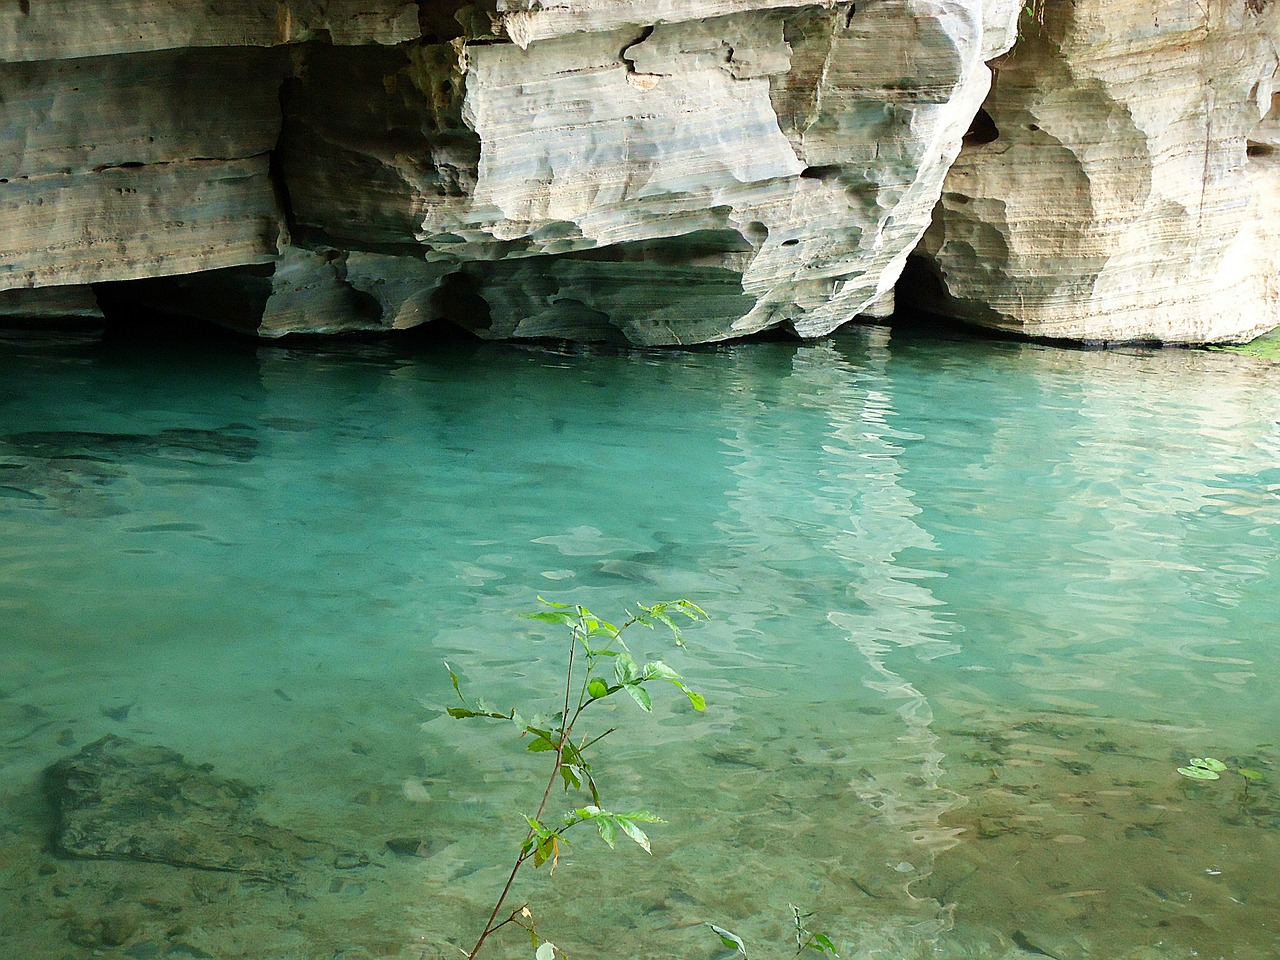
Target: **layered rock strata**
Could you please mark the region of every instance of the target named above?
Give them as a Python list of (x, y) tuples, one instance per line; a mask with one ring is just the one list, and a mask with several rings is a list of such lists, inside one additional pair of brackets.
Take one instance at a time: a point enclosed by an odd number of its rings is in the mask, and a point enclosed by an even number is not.
[(1046, 4), (1044, 24), (1018, 23), (1020, 0), (347, 0), (226, 0), (178, 5), (149, 0), (20, 0), (0, 11), (0, 216), (0, 317), (94, 316), (93, 284), (106, 304), (128, 303), (198, 316), (263, 336), (409, 327), (443, 317), (486, 338), (558, 337), (666, 344), (714, 341), (778, 328), (816, 337), (857, 316), (889, 315), (904, 262), (920, 240), (922, 270), (897, 293), (913, 304), (1008, 332), (1076, 340), (1198, 342), (1245, 339), (1280, 322), (1280, 175), (1275, 158), (1280, 111), (1273, 112), (1280, 6), (1264, 0), (1210, 0), (1174, 10), (1156, 0), (1087, 0)]
[(997, 64), (997, 78), (969, 142), (951, 171), (922, 252), (935, 278), (905, 285), (902, 293), (919, 305), (983, 326), (1040, 337), (1108, 342), (1141, 340), (1190, 343), (1244, 340), (1280, 324), (1280, 168), (1274, 155), (1280, 6), (1256, 0), (1214, 0), (1174, 7), (1158, 0), (1079, 0), (1071, 4), (1046, 4), (1044, 25), (1030, 25), (1025, 40)]
[(10, 226), (0, 244), (0, 289), (139, 280), (138, 297), (263, 334), (409, 326), (442, 314), (485, 337), (557, 336), (664, 344), (717, 340), (779, 327), (816, 337), (863, 312), (884, 313), (902, 263), (927, 225), (944, 175), (990, 82), (986, 62), (1012, 43), (1017, 0), (714, 0), (404, 3), (397, 0), (231, 0), (183, 14), (144, 0), (106, 0), (72, 31), (68, 0), (32, 0), (0, 13), (5, 128), (25, 130), (3, 158), (0, 210)]

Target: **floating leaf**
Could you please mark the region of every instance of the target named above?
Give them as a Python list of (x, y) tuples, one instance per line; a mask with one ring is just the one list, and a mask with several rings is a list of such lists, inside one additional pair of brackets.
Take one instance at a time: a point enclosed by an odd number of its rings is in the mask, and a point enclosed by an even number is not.
[(747, 952), (743, 940), (732, 932), (713, 923), (707, 922), (706, 924), (721, 940), (725, 946), (735, 948), (743, 957), (747, 957)]
[(1176, 772), (1191, 779), (1204, 780), (1216, 780), (1220, 779), (1220, 775), (1216, 772), (1199, 766), (1178, 767)]
[(1211, 771), (1220, 772), (1227, 769), (1226, 764), (1221, 761), (1211, 757), (1204, 758), (1194, 758), (1190, 760), (1191, 766), (1200, 768)]
[(1256, 769), (1248, 768), (1240, 768), (1235, 771), (1248, 780), (1260, 780), (1264, 778), (1264, 774)]

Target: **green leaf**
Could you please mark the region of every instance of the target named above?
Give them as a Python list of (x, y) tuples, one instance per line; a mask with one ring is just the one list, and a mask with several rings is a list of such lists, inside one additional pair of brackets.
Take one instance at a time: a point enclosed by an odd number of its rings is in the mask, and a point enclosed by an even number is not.
[(610, 848), (615, 848), (616, 834), (616, 823), (611, 817), (601, 817), (596, 819), (597, 824), (600, 836)]
[(628, 693), (645, 712), (650, 712), (652, 708), (652, 702), (650, 694), (644, 687), (637, 683), (628, 683), (623, 685)]
[(630, 820), (649, 823), (666, 823), (664, 819), (646, 810), (627, 812), (627, 814), (621, 815)]
[(451, 716), (458, 718), (477, 717), (510, 720), (512, 715), (494, 712), (486, 710), (473, 710), (466, 708), (447, 708), (447, 713)]
[(615, 660), (615, 677), (620, 685), (625, 685), (633, 682), (639, 678), (639, 672), (636, 662), (630, 654), (621, 650)]
[(828, 952), (833, 956), (839, 956), (831, 940), (825, 934), (811, 934), (812, 942), (806, 945), (810, 948), (820, 953)]
[(1197, 766), (1190, 767), (1181, 767), (1177, 768), (1177, 772), (1183, 776), (1193, 779), (1202, 780), (1217, 780), (1221, 778), (1217, 772)]
[(687, 688), (683, 687), (681, 688), (689, 699), (693, 707), (697, 711), (702, 711), (706, 709), (706, 702), (703, 696)]
[(1211, 757), (1204, 758), (1193, 758), (1190, 762), (1191, 766), (1199, 767), (1207, 770), (1219, 772), (1223, 771), (1227, 769), (1227, 765), (1221, 761)]
[(651, 853), (651, 849), (650, 842), (646, 834), (630, 819), (624, 816), (615, 816), (617, 824), (629, 838), (642, 847), (647, 853)]
[(460, 682), (458, 677), (446, 661), (444, 662), (452, 683), (454, 689), (460, 699), (465, 703), (466, 701), (460, 690)]
[(577, 624), (578, 619), (575, 615), (565, 612), (548, 611), (522, 614), (526, 618), (538, 621), (558, 625), (567, 625), (572, 626)]
[(1238, 768), (1236, 772), (1242, 776), (1249, 780), (1259, 780), (1264, 779), (1264, 774), (1260, 771), (1250, 768)]
[(679, 680), (681, 675), (661, 661), (655, 661), (645, 664), (644, 675), (647, 679)]
[(747, 957), (747, 953), (745, 945), (742, 939), (732, 932), (713, 923), (705, 922), (720, 939), (725, 946), (735, 948), (743, 957)]
[(598, 677), (595, 677), (590, 680), (587, 686), (587, 692), (591, 699), (598, 699), (607, 696), (610, 691), (607, 683)]

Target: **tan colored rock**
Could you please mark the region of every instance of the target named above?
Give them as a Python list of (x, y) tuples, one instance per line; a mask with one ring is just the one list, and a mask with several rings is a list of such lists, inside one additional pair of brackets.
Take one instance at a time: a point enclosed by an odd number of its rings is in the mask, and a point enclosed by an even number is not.
[(287, 63), (279, 53), (263, 49), (159, 51), (128, 56), (0, 65), (0, 126), (22, 134), (0, 140), (0, 289), (78, 284), (172, 274), (268, 261), (275, 256), (281, 225), (267, 157), (281, 128), (277, 90)]
[(279, 226), (266, 156), (223, 161), (193, 160), (12, 181), (0, 191), (0, 289), (75, 284), (173, 274), (253, 262), (274, 260)]
[(92, 289), (85, 285), (22, 289), (0, 290), (0, 323), (8, 325), (40, 325), (47, 321), (100, 321), (104, 317)]
[(418, 4), (412, 0), (199, 0), (160, 3), (155, 0), (9, 0), (0, 7), (0, 60), (13, 62), (77, 58), (178, 48), (205, 47), (268, 46), (311, 38), (323, 32), (334, 44), (397, 43), (418, 37)]
[(1248, 0), (1211, 0), (1178, 8), (1153, 0), (1077, 0), (1072, 4), (1048, 4), (1046, 22), (998, 64), (998, 78), (984, 106), (989, 119), (951, 169), (934, 222), (920, 250), (941, 280), (937, 290), (926, 284), (899, 291), (918, 304), (983, 326), (1040, 337), (1096, 341), (1220, 342), (1248, 339), (1280, 323), (1280, 221), (1276, 217), (1280, 170), (1271, 154), (1277, 126), (1271, 103), (1276, 84), (1280, 8)]

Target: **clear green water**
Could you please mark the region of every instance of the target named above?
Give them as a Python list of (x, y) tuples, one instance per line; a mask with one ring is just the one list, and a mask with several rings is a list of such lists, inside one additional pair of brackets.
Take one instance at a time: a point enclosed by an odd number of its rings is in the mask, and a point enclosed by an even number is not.
[[(0, 343), (0, 956), (7, 958), (445, 958), (473, 939), (541, 789), (542, 766), (505, 732), (450, 720), (446, 659), (495, 704), (552, 694), (562, 643), (516, 618), (539, 593), (614, 613), (629, 602), (688, 595), (715, 617), (691, 633), (688, 652), (659, 651), (708, 696), (705, 716), (664, 697), (651, 718), (619, 705), (620, 730), (596, 768), (611, 805), (657, 810), (653, 857), (580, 838), (554, 877), (522, 882), (543, 931), (577, 957), (711, 958), (725, 955), (699, 920), (734, 928), (763, 956), (787, 956), (791, 901), (854, 958), (1273, 958), (1280, 954), (1280, 754), (1280, 643), (1280, 378), (1270, 362), (1212, 353), (1078, 353), (1018, 344), (894, 338), (873, 329), (815, 345), (759, 344), (666, 354), (505, 348), (126, 346), (16, 338)], [(40, 771), (107, 733), (168, 747), (262, 788), (257, 812), (270, 823), (368, 855), (368, 867), (308, 869), (289, 886), (164, 865), (54, 858)], [(1265, 772), (1243, 797), (1241, 777), (1194, 784), (1174, 768), (1206, 754)], [(528, 955), (516, 937), (492, 942), (494, 957)], [(420, 839), (424, 856), (397, 856), (386, 841)]]

